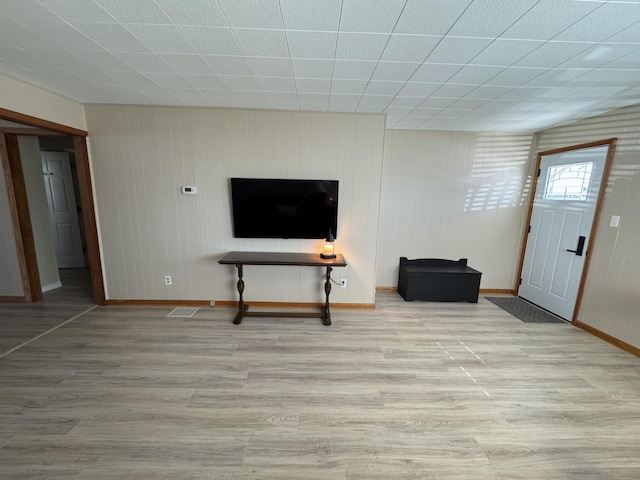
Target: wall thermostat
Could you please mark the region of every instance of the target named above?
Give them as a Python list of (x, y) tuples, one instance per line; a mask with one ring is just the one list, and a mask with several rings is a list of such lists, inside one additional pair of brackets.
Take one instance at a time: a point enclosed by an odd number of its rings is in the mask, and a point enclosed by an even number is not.
[(192, 186), (182, 186), (181, 190), (182, 192), (182, 194), (189, 195), (195, 195), (197, 192), (196, 187)]

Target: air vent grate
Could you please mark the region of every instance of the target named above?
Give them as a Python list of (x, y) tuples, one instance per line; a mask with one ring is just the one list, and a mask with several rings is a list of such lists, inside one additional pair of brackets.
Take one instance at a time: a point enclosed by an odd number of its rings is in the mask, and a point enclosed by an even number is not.
[(176, 307), (166, 316), (169, 317), (192, 317), (199, 309), (199, 307)]

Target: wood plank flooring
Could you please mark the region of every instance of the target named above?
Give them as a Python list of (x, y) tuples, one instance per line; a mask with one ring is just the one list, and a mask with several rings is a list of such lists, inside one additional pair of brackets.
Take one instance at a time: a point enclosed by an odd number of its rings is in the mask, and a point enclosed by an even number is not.
[(298, 480), (457, 479), (640, 479), (640, 360), (568, 324), (524, 324), (481, 297), (479, 304), (405, 302), (395, 292), (377, 295), (376, 310), (333, 310), (333, 327), (324, 327), (318, 319), (246, 318), (240, 326), (231, 325), (234, 308), (201, 308), (193, 318), (165, 318), (172, 308), (100, 307), (0, 359), (0, 476), (4, 479), (294, 479)]

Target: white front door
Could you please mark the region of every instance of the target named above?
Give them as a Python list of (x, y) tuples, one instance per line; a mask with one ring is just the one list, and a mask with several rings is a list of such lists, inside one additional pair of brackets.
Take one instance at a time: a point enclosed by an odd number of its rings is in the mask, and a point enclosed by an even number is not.
[(567, 320), (572, 320), (580, 284), (599, 193), (609, 147), (607, 145), (542, 156), (540, 170), (525, 253), (519, 296)]
[(55, 246), (58, 268), (77, 268), (85, 266), (84, 256), (77, 209), (75, 198), (69, 154), (64, 152), (41, 152), (41, 158), (45, 188), (49, 208), (51, 223)]

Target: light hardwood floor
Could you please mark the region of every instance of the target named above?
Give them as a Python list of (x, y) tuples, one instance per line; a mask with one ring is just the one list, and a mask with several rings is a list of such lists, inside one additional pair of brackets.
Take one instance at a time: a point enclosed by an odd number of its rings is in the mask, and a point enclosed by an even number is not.
[(479, 304), (405, 302), (395, 293), (378, 294), (375, 311), (333, 310), (333, 327), (324, 327), (318, 319), (246, 318), (240, 326), (230, 324), (235, 312), (232, 308), (202, 308), (192, 319), (165, 318), (170, 308), (100, 307), (0, 359), (0, 477), (7, 479), (335, 479), (339, 480), (414, 479), (640, 479), (640, 360), (568, 324), (524, 324), (481, 297)]

